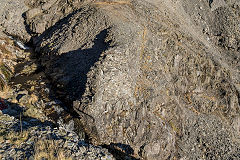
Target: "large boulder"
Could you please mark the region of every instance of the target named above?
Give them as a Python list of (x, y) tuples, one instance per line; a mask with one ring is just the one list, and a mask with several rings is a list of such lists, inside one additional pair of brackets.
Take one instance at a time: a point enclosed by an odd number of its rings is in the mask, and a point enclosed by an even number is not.
[(24, 14), (29, 8), (24, 2), (24, 0), (1, 0), (0, 3), (1, 8), (0, 9), (0, 26), (3, 28), (0, 30), (6, 31), (4, 32), (10, 35), (15, 36), (16, 36), (22, 40), (23, 40), (26, 42), (28, 42), (31, 38), (30, 34), (30, 30), (27, 29), (25, 25), (25, 21)]
[[(81, 122), (93, 143), (101, 145), (108, 144), (124, 146), (129, 146), (127, 153), (147, 159), (240, 159), (239, 114), (240, 95), (239, 76), (239, 3), (235, 1), (218, 3), (214, 1), (194, 1), (186, 0), (182, 1), (160, 0), (133, 0), (131, 1), (82, 1), (72, 7), (72, 12), (63, 13), (57, 17), (58, 21), (37, 31), (30, 27), (38, 36), (34, 41), (37, 50), (41, 55), (41, 60), (47, 74), (63, 99), (78, 113)], [(53, 10), (49, 10), (33, 17), (29, 16), (27, 20), (28, 24), (42, 25), (45, 21), (44, 17), (53, 17)], [(67, 7), (55, 3), (53, 8), (59, 7), (63, 9)], [(38, 4), (32, 8), (42, 8), (42, 4)]]

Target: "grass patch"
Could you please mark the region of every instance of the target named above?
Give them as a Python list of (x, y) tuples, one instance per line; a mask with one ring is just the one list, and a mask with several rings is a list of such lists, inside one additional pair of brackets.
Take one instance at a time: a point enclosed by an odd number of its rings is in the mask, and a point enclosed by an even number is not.
[(72, 158), (68, 157), (67, 157), (64, 155), (64, 151), (60, 146), (58, 142), (59, 141), (49, 140), (40, 140), (36, 142), (35, 145), (34, 159), (37, 160), (47, 159), (50, 160), (72, 160)]
[(17, 145), (19, 145), (24, 142), (28, 140), (29, 136), (29, 131), (18, 132), (14, 132), (13, 131), (9, 132), (6, 136), (6, 133), (5, 136), (3, 136), (4, 139), (8, 141), (12, 144)]

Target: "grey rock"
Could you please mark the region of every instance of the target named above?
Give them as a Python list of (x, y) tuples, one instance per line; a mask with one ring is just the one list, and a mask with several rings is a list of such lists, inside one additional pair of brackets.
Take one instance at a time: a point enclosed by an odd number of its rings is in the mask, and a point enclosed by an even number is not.
[(227, 5), (225, 1), (223, 0), (209, 0), (209, 4), (211, 8), (211, 11), (213, 11), (221, 7), (225, 7), (223, 6)]
[[(41, 62), (45, 69), (45, 72), (55, 86), (56, 94), (78, 113), (79, 119), (68, 120), (69, 124), (64, 122), (64, 117), (58, 116), (59, 131), (46, 127), (40, 129), (33, 134), (38, 137), (49, 136), (53, 138), (66, 135), (75, 128), (82, 132), (82, 127), (94, 145), (108, 145), (129, 156), (134, 156), (146, 159), (240, 159), (239, 154), (239, 95), (240, 91), (239, 60), (240, 38), (239, 20), (239, 1), (229, 1), (215, 0), (209, 1), (187, 0), (178, 1), (166, 0), (98, 1), (67, 1), (62, 0), (34, 1), (25, 1), (31, 9), (26, 14), (25, 24), (35, 38), (33, 40), (37, 52), (41, 52)], [(98, 159), (104, 153), (109, 153), (103, 148), (64, 139), (61, 143), (66, 146), (66, 154), (70, 154), (76, 150), (80, 151), (78, 159)], [(4, 12), (2, 26), (10, 33), (16, 30), (9, 26), (13, 24), (14, 13), (0, 9)], [(16, 31), (16, 34), (26, 39), (26, 31), (20, 33)], [(44, 108), (45, 103), (37, 103), (38, 108)], [(21, 31), (23, 19), (18, 16), (20, 26)], [(22, 7), (21, 13), (27, 11), (28, 7)], [(62, 114), (61, 109), (57, 109), (58, 114)], [(6, 4), (7, 0), (0, 3)], [(11, 155), (5, 154), (5, 158)], [(109, 154), (111, 160), (113, 155)], [(5, 147), (6, 152), (10, 151)]]
[[(61, 20), (35, 39), (36, 51), (43, 53), (42, 62), (46, 69), (46, 74), (50, 76), (61, 96), (67, 102), (74, 102), (73, 107), (79, 115), (81, 123), (94, 144), (122, 144), (130, 147), (131, 153), (147, 159), (185, 159), (200, 158), (213, 159), (238, 158), (239, 143), (232, 140), (240, 137), (231, 133), (235, 131), (232, 125), (237, 123), (236, 119), (239, 115), (239, 83), (240, 79), (239, 72), (239, 29), (238, 24), (239, 20), (239, 4), (214, 0), (210, 5), (207, 1), (187, 0), (182, 1), (160, 0), (153, 1), (147, 0), (124, 2), (113, 1), (103, 2), (88, 2), (76, 7), (74, 11), (62, 18), (62, 14), (56, 17)], [(43, 21), (42, 15), (34, 18), (31, 22)], [(202, 146), (201, 140), (208, 141), (207, 146)], [(55, 9), (50, 9), (46, 15), (53, 16), (51, 12)], [(222, 127), (214, 129), (215, 125)], [(209, 147), (211, 151), (205, 153)], [(60, 91), (64, 91), (63, 95)]]
[[(1, 159), (28, 159), (36, 159), (35, 152), (36, 154), (35, 148), (36, 150), (36, 143), (46, 140), (52, 140), (57, 145), (56, 148), (61, 148), (64, 153), (69, 153), (70, 158), (79, 159), (100, 159), (106, 156), (110, 159), (116, 159), (105, 149), (88, 144), (82, 141), (71, 141), (70, 138), (77, 135), (75, 133), (69, 134), (70, 136), (69, 138), (66, 134), (62, 136), (59, 129), (54, 129), (50, 126), (39, 125), (39, 126), (34, 125), (32, 126), (25, 126), (26, 124), (22, 122), (22, 128), (29, 128), (29, 131), (24, 130), (24, 132), (27, 132), (29, 138), (25, 141), (21, 142), (21, 145), (13, 145), (14, 141), (9, 140), (5, 141), (1, 141), (0, 148)], [(6, 114), (0, 114), (0, 126), (6, 125), (6, 120), (8, 120), (7, 123), (15, 124), (14, 118)], [(7, 133), (11, 133), (16, 130), (20, 130), (20, 126), (16, 124), (16, 128), (9, 127), (5, 127)], [(20, 134), (16, 132), (16, 136)], [(1, 132), (2, 135), (6, 132)], [(73, 154), (78, 152), (80, 154)], [(98, 153), (103, 153), (101, 155)], [(77, 139), (77, 137), (74, 138)]]
[(40, 8), (35, 8), (28, 10), (26, 13), (26, 17), (27, 19), (31, 19), (41, 13), (42, 13), (42, 9)]
[(31, 37), (29, 33), (27, 31), (24, 23), (25, 21), (23, 17), (24, 13), (28, 10), (28, 8), (22, 0), (1, 0), (0, 3), (0, 4), (2, 7), (0, 9), (0, 25), (3, 27), (4, 31), (11, 35), (17, 36), (21, 38), (21, 39), (25, 41), (29, 41)]

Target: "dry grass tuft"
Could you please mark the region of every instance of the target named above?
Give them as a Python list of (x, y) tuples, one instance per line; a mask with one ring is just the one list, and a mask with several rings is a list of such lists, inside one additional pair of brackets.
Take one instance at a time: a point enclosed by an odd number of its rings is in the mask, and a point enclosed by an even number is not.
[(13, 74), (14, 70), (13, 72), (14, 69), (9, 66), (5, 61), (6, 60), (13, 59), (16, 57), (8, 50), (7, 46), (12, 43), (9, 39), (5, 38), (0, 38), (0, 90), (4, 89), (4, 88), (7, 84), (7, 83)]
[(38, 98), (35, 94), (31, 94), (29, 100), (29, 104), (35, 104), (38, 100)]
[(24, 142), (28, 140), (29, 136), (29, 132), (28, 131), (25, 131), (21, 132), (11, 132), (6, 135), (7, 136), (3, 138), (5, 139), (12, 143), (12, 144), (19, 145)]
[(73, 158), (67, 157), (64, 155), (64, 151), (57, 141), (51, 140), (40, 140), (35, 143), (35, 150), (34, 159), (37, 160), (47, 159), (50, 160), (70, 160)]
[[(10, 97), (12, 93), (12, 89), (13, 90), (9, 85), (3, 85), (2, 87), (0, 83), (0, 96), (2, 99), (6, 99)], [(17, 103), (17, 101), (12, 101), (12, 103)]]
[(132, 3), (129, 1), (116, 1), (112, 2), (95, 2), (92, 4), (101, 5), (126, 5), (124, 4), (129, 5)]

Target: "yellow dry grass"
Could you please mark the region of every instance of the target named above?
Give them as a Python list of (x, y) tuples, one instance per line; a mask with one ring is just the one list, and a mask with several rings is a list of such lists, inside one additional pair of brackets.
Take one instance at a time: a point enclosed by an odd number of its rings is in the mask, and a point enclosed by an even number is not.
[(9, 96), (9, 94), (7, 94), (12, 92), (9, 90), (13, 90), (12, 89), (10, 86), (6, 85), (4, 85), (2, 89), (1, 91), (0, 89), (0, 97), (4, 99), (7, 99)]
[(116, 1), (112, 2), (95, 2), (92, 4), (99, 5), (126, 5), (124, 4), (129, 5), (132, 3), (129, 1)]
[(6, 49), (5, 45), (0, 45), (0, 51), (5, 54), (6, 54), (6, 56), (12, 53)]
[[(2, 62), (1, 60), (6, 59), (10, 59), (15, 58), (15, 55), (12, 54), (8, 47), (9, 45), (14, 46), (13, 43), (13, 41), (8, 38), (1, 38), (0, 36), (0, 41), (2, 41), (0, 44), (0, 54), (1, 52), (0, 57), (1, 55), (0, 60), (0, 62)], [(15, 47), (13, 47), (16, 49), (19, 49)]]
[(59, 147), (59, 143), (57, 141), (51, 140), (47, 140), (48, 139), (44, 140), (40, 140), (35, 143), (35, 150), (34, 159), (37, 160), (47, 159), (50, 160), (69, 160), (73, 159), (71, 157), (67, 157), (64, 155), (64, 151), (63, 149)]
[(12, 75), (14, 71), (13, 67), (9, 66), (5, 61), (5, 60), (14, 59), (15, 57), (15, 55), (10, 52), (8, 46), (9, 44), (13, 45), (13, 42), (9, 39), (5, 38), (1, 38), (0, 36), (0, 90), (4, 89), (4, 88), (7, 84), (7, 83)]
[(28, 131), (24, 131), (22, 132), (10, 132), (6, 135), (5, 139), (10, 141), (12, 144), (19, 145), (27, 140), (29, 136), (29, 132)]
[(4, 137), (2, 136), (0, 136), (0, 143), (4, 143)]
[(38, 100), (38, 98), (35, 94), (31, 94), (29, 100), (29, 104), (35, 104)]

